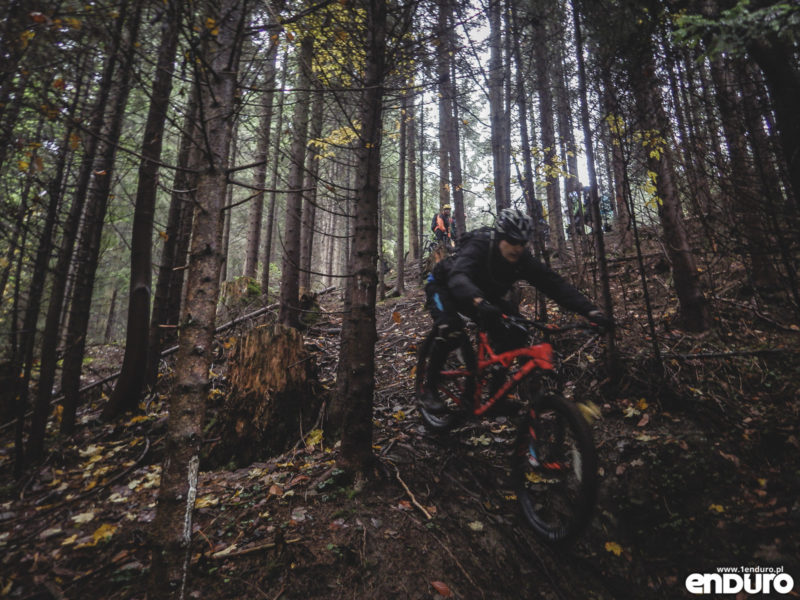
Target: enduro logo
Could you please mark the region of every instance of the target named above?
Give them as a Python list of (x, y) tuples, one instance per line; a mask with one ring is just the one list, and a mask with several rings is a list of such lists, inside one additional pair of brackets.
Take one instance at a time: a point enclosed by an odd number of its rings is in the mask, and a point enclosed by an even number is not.
[(741, 592), (752, 594), (768, 594), (773, 593), (788, 594), (794, 589), (794, 580), (789, 574), (785, 573), (783, 567), (723, 567), (717, 568), (717, 573), (692, 573), (686, 578), (685, 587), (691, 594), (735, 594)]

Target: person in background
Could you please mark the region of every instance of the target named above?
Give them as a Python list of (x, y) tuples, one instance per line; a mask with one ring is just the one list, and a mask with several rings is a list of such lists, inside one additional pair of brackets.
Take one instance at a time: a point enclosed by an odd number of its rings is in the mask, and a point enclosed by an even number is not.
[(439, 243), (448, 246), (455, 246), (455, 223), (451, 216), (451, 207), (448, 203), (442, 206), (441, 211), (434, 216), (432, 221), (431, 228)]

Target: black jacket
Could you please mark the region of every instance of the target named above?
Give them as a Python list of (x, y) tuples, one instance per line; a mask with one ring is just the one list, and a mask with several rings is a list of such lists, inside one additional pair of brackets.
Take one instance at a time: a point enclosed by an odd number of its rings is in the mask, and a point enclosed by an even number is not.
[(559, 275), (534, 258), (527, 248), (517, 264), (505, 260), (500, 253), (495, 240), (495, 232), (490, 228), (483, 228), (469, 233), (462, 237), (461, 245), (456, 253), (437, 264), (433, 274), (436, 282), (445, 285), (458, 305), (471, 308), (474, 297), (480, 297), (497, 304), (516, 281), (525, 280), (566, 309), (584, 315), (596, 308), (583, 294)]

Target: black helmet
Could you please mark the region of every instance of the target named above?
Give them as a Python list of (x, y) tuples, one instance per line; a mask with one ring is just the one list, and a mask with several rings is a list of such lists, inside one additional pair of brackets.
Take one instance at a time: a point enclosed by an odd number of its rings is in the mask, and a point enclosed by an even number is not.
[(517, 209), (506, 208), (501, 211), (496, 219), (495, 230), (502, 236), (510, 240), (526, 242), (532, 237), (533, 231), (533, 222), (530, 217)]

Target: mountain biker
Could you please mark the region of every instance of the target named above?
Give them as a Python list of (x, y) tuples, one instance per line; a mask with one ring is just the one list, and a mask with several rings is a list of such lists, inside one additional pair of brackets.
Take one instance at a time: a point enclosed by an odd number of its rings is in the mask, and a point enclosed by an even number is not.
[(439, 242), (446, 245), (453, 245), (455, 237), (455, 224), (451, 216), (451, 206), (448, 204), (444, 204), (440, 212), (434, 215), (431, 225), (431, 229)]
[(559, 275), (534, 258), (526, 246), (533, 232), (533, 221), (518, 209), (506, 209), (501, 211), (493, 228), (487, 227), (472, 231), (462, 237), (460, 247), (455, 254), (440, 262), (429, 276), (426, 288), (427, 304), (438, 332), (431, 352), (421, 402), (429, 412), (443, 412), (446, 408), (437, 391), (439, 374), (450, 351), (460, 346), (466, 339), (465, 324), (459, 312), (487, 328), (492, 346), (498, 353), (525, 346), (528, 340), (503, 327), (502, 314), (515, 314), (516, 310), (502, 298), (517, 280), (525, 280), (564, 307), (586, 317), (599, 326), (612, 329), (614, 323), (578, 290)]

